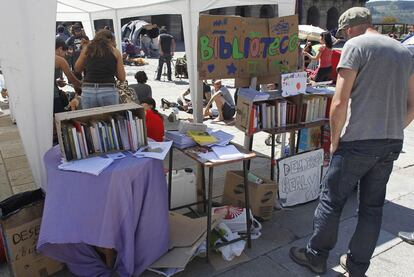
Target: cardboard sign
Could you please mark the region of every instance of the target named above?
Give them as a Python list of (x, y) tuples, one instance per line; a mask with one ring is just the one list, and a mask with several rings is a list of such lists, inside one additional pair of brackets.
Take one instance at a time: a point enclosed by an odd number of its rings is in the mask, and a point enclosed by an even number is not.
[(281, 73), (297, 71), (298, 51), (299, 42), (298, 37), (298, 16), (290, 16), (270, 19), (250, 18), (244, 18), (233, 16), (222, 16), (200, 15), (198, 43), (198, 65), (199, 79), (214, 79), (263, 77), (268, 78)]
[(293, 206), (299, 204), (305, 203), (314, 200), (318, 198), (320, 191), (320, 186), (324, 153), (322, 149), (306, 152), (285, 158), (278, 161), (278, 173), (279, 195), (280, 202), (283, 207)]
[(307, 76), (307, 72), (297, 72), (293, 73), (281, 74), (281, 82), (282, 96), (285, 97), (297, 95), (306, 93)]
[(24, 208), (15, 214), (2, 221), (2, 229), (5, 239), (5, 246), (6, 246), (8, 262), (10, 266), (13, 276), (18, 277), (23, 277), (30, 276), (37, 277), (48, 276), (63, 269), (63, 264), (41, 255), (36, 251), (36, 247), (40, 230), (41, 218), (43, 207), (43, 201), (39, 201), (39, 202)]

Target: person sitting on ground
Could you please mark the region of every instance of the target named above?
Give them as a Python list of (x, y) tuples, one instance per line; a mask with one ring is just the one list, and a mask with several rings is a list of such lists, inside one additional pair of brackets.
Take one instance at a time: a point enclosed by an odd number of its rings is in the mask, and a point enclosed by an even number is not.
[(64, 112), (65, 108), (68, 104), (68, 100), (66, 94), (59, 88), (66, 86), (66, 82), (63, 80), (62, 71), (66, 75), (68, 79), (73, 85), (77, 90), (81, 84), (79, 80), (78, 80), (70, 69), (69, 65), (65, 58), (67, 49), (68, 49), (64, 41), (60, 39), (56, 39), (55, 46), (55, 60), (54, 83), (54, 113)]
[(332, 54), (332, 50), (333, 44), (331, 34), (328, 32), (323, 32), (320, 36), (320, 43), (323, 45), (319, 49), (318, 53), (314, 56), (313, 56), (307, 52), (304, 52), (305, 57), (308, 57), (312, 60), (318, 60), (319, 62), (318, 68), (314, 71), (309, 71), (311, 80), (318, 82), (329, 81), (332, 77), (332, 60), (331, 62)]
[(138, 102), (138, 104), (141, 104), (144, 99), (148, 98), (152, 98), (152, 90), (150, 85), (146, 84), (148, 78), (144, 71), (137, 71), (135, 75), (135, 79), (137, 80), (137, 84), (131, 84), (130, 87), (134, 89), (136, 93)]
[(229, 91), (226, 87), (222, 85), (221, 80), (216, 80), (214, 83), (214, 88), (212, 92), (212, 95), (206, 106), (204, 110), (204, 117), (208, 116), (213, 117), (213, 112), (211, 108), (213, 102), (216, 104), (219, 115), (215, 121), (220, 121), (231, 120), (235, 114), (235, 104), (232, 96)]
[(164, 133), (164, 122), (163, 117), (156, 109), (156, 103), (154, 99), (152, 98), (145, 98), (141, 103), (146, 113), (146, 122), (147, 136), (152, 139), (158, 142), (162, 142), (163, 141)]
[[(189, 88), (181, 94), (177, 100), (178, 105), (178, 109), (192, 113), (192, 103), (191, 99), (188, 99), (187, 96), (190, 96), (190, 88)], [(203, 80), (203, 106), (207, 106), (206, 105), (211, 98), (211, 89), (209, 85), (205, 82)]]

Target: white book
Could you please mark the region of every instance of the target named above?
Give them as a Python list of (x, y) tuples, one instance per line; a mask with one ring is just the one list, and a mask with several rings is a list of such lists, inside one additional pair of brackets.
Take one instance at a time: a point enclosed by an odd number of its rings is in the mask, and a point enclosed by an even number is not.
[(136, 124), (133, 118), (132, 112), (128, 110), (127, 112), (128, 118), (129, 123), (131, 128), (132, 144), (132, 146), (133, 150), (137, 150), (138, 146), (137, 128)]
[(139, 147), (143, 145), (142, 141), (142, 137), (141, 136), (142, 130), (141, 130), (139, 121), (138, 117), (135, 117), (134, 121), (136, 125), (137, 142), (138, 146)]
[(116, 150), (120, 150), (119, 144), (118, 137), (116, 129), (115, 122), (113, 118), (111, 118), (111, 125), (113, 136), (113, 138)]
[(267, 126), (266, 128), (269, 128), (267, 129), (271, 128), (271, 106), (268, 105), (266, 108), (267, 112), (266, 110), (266, 118), (267, 116), (266, 120)]
[(79, 145), (78, 137), (77, 134), (76, 129), (77, 128), (73, 127), (71, 129), (73, 137), (74, 143), (75, 148), (76, 152), (77, 159), (81, 159), (82, 157)]
[(314, 104), (313, 117), (312, 115), (313, 119), (314, 120), (318, 119), (319, 107), (320, 98), (319, 97), (315, 97), (314, 100)]
[(96, 152), (104, 152), (102, 148), (102, 144), (101, 137), (99, 134), (100, 130), (99, 132), (99, 127), (97, 122), (93, 122), (93, 125), (95, 136), (97, 140), (97, 148), (95, 148)]
[(139, 121), (141, 133), (142, 144), (145, 145), (146, 143), (146, 134), (144, 128), (144, 121), (143, 119), (139, 119)]
[(282, 101), (281, 104), (281, 126), (286, 126), (287, 108), (287, 103), (286, 101)]
[(275, 126), (275, 106), (271, 106), (271, 128), (274, 128)]
[(91, 126), (90, 125), (89, 130), (92, 138), (92, 142), (94, 147), (95, 153), (98, 152), (99, 152), (99, 145), (95, 130), (95, 127)]

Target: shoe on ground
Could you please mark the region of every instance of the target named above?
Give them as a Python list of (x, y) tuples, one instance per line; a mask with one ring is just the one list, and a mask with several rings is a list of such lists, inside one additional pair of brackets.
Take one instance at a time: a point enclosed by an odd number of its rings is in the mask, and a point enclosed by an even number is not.
[(304, 248), (292, 247), (289, 252), (289, 255), (292, 260), (296, 263), (309, 269), (313, 272), (317, 274), (322, 274), (326, 273), (326, 262), (322, 264), (318, 265), (314, 264), (311, 259), (308, 255), (306, 249), (307, 248)]
[(414, 232), (400, 232), (398, 233), (398, 237), (399, 237), (404, 241), (410, 244), (413, 244), (414, 246)]
[(156, 78), (155, 81), (161, 81), (160, 78)]
[[(340, 256), (340, 258), (339, 262), (341, 266), (346, 272), (347, 273), (337, 275), (340, 276), (351, 277), (351, 276), (348, 271), (347, 266), (347, 254), (344, 254)], [(363, 276), (367, 277), (366, 275)]]

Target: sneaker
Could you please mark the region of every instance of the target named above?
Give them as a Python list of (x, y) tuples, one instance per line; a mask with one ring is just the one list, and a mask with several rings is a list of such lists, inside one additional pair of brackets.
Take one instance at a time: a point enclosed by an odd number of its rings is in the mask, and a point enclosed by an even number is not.
[[(338, 275), (339, 276), (344, 276), (348, 277), (352, 276), (350, 275), (348, 270), (347, 267), (347, 254), (344, 254), (340, 256), (340, 258), (339, 262), (341, 266), (346, 272), (346, 273)], [(363, 275), (366, 277), (367, 277), (367, 275)]]
[(309, 269), (313, 272), (317, 274), (322, 274), (326, 273), (326, 261), (322, 264), (316, 265), (318, 264), (313, 263), (311, 259), (307, 253), (306, 248), (304, 248), (292, 247), (289, 252), (289, 255), (292, 260), (296, 263)]

